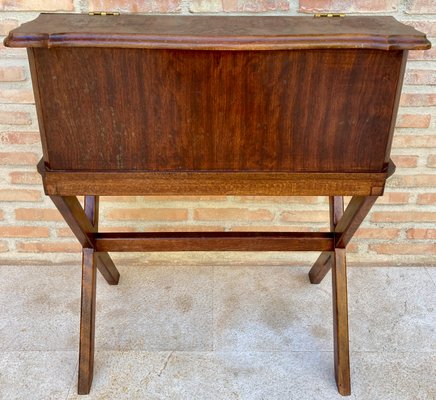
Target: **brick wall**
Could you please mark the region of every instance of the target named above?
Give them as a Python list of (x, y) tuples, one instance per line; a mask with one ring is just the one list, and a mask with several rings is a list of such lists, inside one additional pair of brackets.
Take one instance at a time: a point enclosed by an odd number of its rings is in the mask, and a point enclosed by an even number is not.
[[(412, 264), (436, 264), (436, 65), (436, 3), (432, 0), (370, 0), (353, 2), (340, 0), (265, 0), (261, 1), (239, 0), (176, 0), (154, 1), (78, 0), (0, 0), (0, 35), (6, 35), (9, 30), (35, 17), (42, 11), (85, 12), (96, 10), (148, 13), (255, 13), (289, 15), (319, 12), (372, 13), (390, 15), (425, 32), (435, 45), (432, 50), (411, 52), (404, 85), (392, 154), (398, 168), (394, 177), (389, 181), (385, 196), (381, 198), (358, 232), (357, 239), (351, 242), (349, 260), (365, 263)], [(35, 166), (41, 155), (37, 122), (25, 49), (8, 49), (1, 46), (0, 51), (0, 263), (49, 263), (80, 262), (79, 247), (68, 228), (49, 200), (44, 196)], [(133, 197), (101, 198), (102, 227), (106, 230), (291, 230), (328, 229), (327, 203), (325, 198), (203, 197), (196, 198), (184, 196), (171, 198)], [(231, 262), (290, 263), (301, 262), (308, 263), (318, 256), (313, 253), (271, 254), (203, 253), (195, 255), (189, 254), (167, 255), (163, 254), (119, 255), (115, 257), (143, 263), (162, 262), (173, 256), (172, 262), (203, 262), (212, 263)]]

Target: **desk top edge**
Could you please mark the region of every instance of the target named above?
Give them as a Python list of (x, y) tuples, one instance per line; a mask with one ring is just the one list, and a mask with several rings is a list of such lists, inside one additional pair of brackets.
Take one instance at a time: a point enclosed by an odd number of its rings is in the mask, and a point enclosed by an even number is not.
[(430, 48), (431, 44), (423, 33), (388, 16), (347, 16), (339, 18), (315, 18), (311, 16), (234, 16), (212, 15), (152, 15), (124, 14), (117, 16), (92, 16), (85, 14), (43, 13), (34, 20), (23, 24), (9, 33), (4, 42), (7, 47), (104, 47), (206, 50), (260, 50), (338, 48), (364, 48), (384, 50), (421, 50)]

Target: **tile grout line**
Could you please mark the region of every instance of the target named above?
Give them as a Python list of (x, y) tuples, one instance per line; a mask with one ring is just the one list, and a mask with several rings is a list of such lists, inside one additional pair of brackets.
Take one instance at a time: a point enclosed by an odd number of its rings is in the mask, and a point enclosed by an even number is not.
[(436, 287), (436, 281), (434, 281), (432, 276), (428, 270), (429, 267), (423, 267), (430, 279), (430, 282), (431, 280)]
[(78, 368), (78, 361), (77, 359), (73, 370), (72, 377), (70, 381), (70, 384), (68, 390), (67, 395), (65, 399), (66, 400), (68, 400), (71, 390), (72, 389), (74, 385), (75, 379), (74, 379), (76, 375), (76, 371)]

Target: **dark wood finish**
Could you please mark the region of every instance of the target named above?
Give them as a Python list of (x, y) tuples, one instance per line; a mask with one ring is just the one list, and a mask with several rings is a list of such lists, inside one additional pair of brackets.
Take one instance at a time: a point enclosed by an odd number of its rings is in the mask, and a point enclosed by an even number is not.
[[(309, 279), (312, 284), (319, 284), (325, 276), (330, 269), (331, 265), (334, 255), (330, 252), (325, 251), (321, 253), (321, 254), (315, 263), (312, 267), (309, 273)], [(344, 202), (342, 196), (330, 196), (329, 199), (330, 228), (331, 232), (334, 232), (338, 221), (342, 218), (344, 211)]]
[(114, 285), (119, 284), (120, 274), (110, 256), (107, 252), (95, 252), (97, 264), (98, 269), (109, 285)]
[(267, 50), (308, 48), (312, 49), (329, 48), (366, 48), (383, 50), (404, 49), (430, 49), (430, 43), (422, 33), (409, 26), (400, 23), (392, 17), (380, 16), (363, 17), (359, 16), (350, 16), (330, 19), (308, 16), (298, 17), (276, 16), (206, 16), (124, 15), (103, 17), (74, 14), (42, 14), (35, 20), (24, 24), (11, 32), (4, 42), (7, 47), (106, 47), (213, 50)]
[(335, 377), (339, 393), (342, 395), (351, 395), (351, 390), (349, 356), (348, 312), (347, 293), (347, 283), (346, 260), (345, 249), (341, 248), (335, 248), (334, 253), (334, 257), (332, 269), (332, 284), (333, 306), (333, 321), (334, 343), (334, 355)]
[[(48, 166), (55, 170), (90, 170), (207, 171), (220, 170), (243, 171), (331, 172), (381, 172), (386, 166), (385, 159), (403, 51), (391, 51), (335, 49), (280, 51), (225, 52), (95, 48), (33, 48), (38, 78), (43, 90), (40, 95), (48, 153)], [(83, 140), (83, 131), (93, 133)], [(262, 114), (262, 122), (252, 116)], [(354, 78), (366, 75), (366, 80)], [(339, 75), (337, 68), (344, 65)]]
[(334, 246), (333, 235), (329, 233), (295, 232), (276, 233), (272, 232), (204, 232), (198, 233), (194, 232), (162, 233), (100, 233), (96, 236), (95, 247), (97, 251), (116, 251), (120, 252), (149, 251), (271, 251), (296, 251), (333, 250)]
[(99, 205), (99, 198), (100, 197), (96, 196), (85, 195), (84, 198), (84, 211), (88, 219), (91, 223), (96, 231), (98, 230)]
[[(107, 282), (111, 285), (117, 285), (119, 281), (120, 275), (114, 263), (111, 258), (107, 252), (96, 252), (95, 255), (97, 267), (100, 272)], [(98, 231), (99, 207), (99, 196), (85, 196), (84, 201), (84, 211), (89, 220), (92, 224), (95, 230)]]
[(50, 196), (51, 199), (76, 237), (83, 247), (88, 247), (92, 248), (94, 245), (94, 233), (97, 231), (89, 220), (76, 196)]
[[(206, 251), (211, 250), (260, 251), (317, 250), (323, 252), (308, 274), (312, 283), (319, 283), (332, 267), (335, 373), (338, 390), (343, 395), (350, 395), (346, 260), (345, 248), (379, 195), (383, 195), (386, 179), (396, 169), (389, 157), (408, 50), (426, 49), (431, 46), (424, 34), (389, 17), (360, 17), (326, 18), (271, 16), (180, 16), (128, 15), (105, 17), (71, 14), (44, 14), (12, 31), (5, 40), (5, 46), (27, 47), (44, 156), (38, 166), (44, 187), (83, 247), (81, 324), (78, 390), (80, 394), (90, 393), (93, 371), (96, 277), (97, 266), (109, 284), (118, 284), (119, 274), (107, 251)], [(324, 195), (330, 197), (330, 233), (217, 232), (199, 233), (98, 233), (99, 195), (181, 195)], [(342, 200), (345, 195), (353, 197), (344, 213)], [(85, 195), (84, 210), (77, 199), (78, 195)]]
[(91, 194), (96, 195), (175, 195), (179, 194), (204, 195), (270, 195), (274, 196), (305, 195), (346, 195), (351, 193), (357, 195), (382, 195), (384, 188), (387, 172), (373, 173), (319, 173), (249, 172), (150, 172), (140, 171), (136, 172), (72, 171), (59, 171), (43, 168), (42, 173), (45, 193), (49, 195), (60, 195), (65, 196)]
[(377, 196), (354, 196), (351, 200), (346, 209), (343, 216), (337, 224), (335, 230), (336, 242), (335, 246), (339, 248), (345, 248), (355, 233), (377, 199)]
[(87, 394), (89, 393), (93, 377), (94, 351), (95, 319), (96, 295), (96, 269), (95, 254), (93, 248), (83, 248), (82, 273), (81, 311), (80, 328), (79, 361), (78, 384), (78, 394)]

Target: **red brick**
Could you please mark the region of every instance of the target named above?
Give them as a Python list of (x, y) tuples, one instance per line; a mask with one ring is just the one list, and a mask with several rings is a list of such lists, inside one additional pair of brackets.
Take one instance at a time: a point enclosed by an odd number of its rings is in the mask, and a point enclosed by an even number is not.
[(193, 12), (255, 12), (280, 11), (287, 11), (290, 7), (289, 0), (192, 0), (190, 6), (190, 11)]
[(169, 0), (151, 1), (135, 0), (131, 1), (125, 0), (89, 0), (89, 9), (92, 10), (118, 11), (134, 13), (141, 12), (156, 12), (160, 13), (177, 12), (181, 11), (181, 0)]
[(130, 202), (128, 203), (136, 202), (137, 200), (137, 196), (100, 196), (100, 202), (109, 203), (119, 203)]
[(436, 135), (430, 136), (425, 136), (395, 135), (393, 142), (393, 148), (427, 148), (436, 147)]
[(32, 89), (2, 89), (0, 92), (0, 103), (23, 103), (25, 104), (34, 103), (34, 98)]
[(432, 106), (436, 106), (436, 93), (427, 93), (423, 94), (417, 93), (404, 93), (401, 95), (400, 104), (402, 106), (410, 106), (414, 107), (423, 106), (428, 107)]
[(5, 67), (0, 67), (0, 81), (21, 81), (25, 80), (25, 78), (24, 67), (18, 66), (3, 66)]
[(366, 239), (394, 239), (398, 237), (400, 232), (400, 229), (379, 228), (359, 228), (355, 235), (356, 237)]
[(407, 204), (409, 201), (409, 197), (410, 197), (409, 193), (391, 192), (385, 192), (385, 194), (377, 199), (377, 204)]
[[(147, 232), (197, 232), (195, 231), (204, 232), (221, 232), (225, 230), (224, 226), (212, 225), (176, 225), (172, 224), (170, 225), (155, 225), (148, 227), (147, 225)], [(119, 231), (119, 228), (113, 227), (113, 229), (107, 231)], [(132, 227), (125, 231), (133, 231), (136, 229)]]
[(6, 238), (7, 237), (13, 238), (18, 237), (49, 237), (49, 229), (44, 227), (28, 226), (12, 226), (6, 227), (4, 226), (0, 228), (0, 237)]
[(15, 210), (15, 216), (16, 220), (37, 221), (64, 221), (61, 215), (57, 209), (28, 208), (19, 208)]
[(319, 203), (319, 197), (313, 196), (235, 196), (233, 200), (243, 203), (254, 203), (252, 204), (261, 203), (286, 204), (314, 204)]
[(411, 60), (432, 60), (436, 59), (436, 46), (434, 46), (430, 49), (426, 50), (418, 50), (410, 51), (408, 55), (408, 59)]
[(280, 220), (284, 222), (323, 222), (325, 223), (329, 221), (329, 215), (328, 211), (289, 211), (287, 212), (283, 212), (280, 217)]
[(412, 26), (418, 30), (424, 33), (429, 37), (435, 37), (436, 35), (436, 23), (435, 21), (425, 20), (403, 20), (402, 23)]
[(412, 254), (421, 255), (436, 254), (436, 246), (433, 244), (407, 244), (369, 244), (369, 250), (376, 252), (380, 254), (394, 254), (396, 255), (401, 254), (405, 255)]
[(13, 125), (29, 125), (33, 122), (32, 121), (30, 114), (26, 112), (1, 111), (0, 112), (0, 124)]
[(81, 245), (77, 242), (56, 242), (52, 243), (44, 241), (45, 242), (17, 242), (16, 247), (19, 252), (30, 252), (34, 253), (37, 252), (41, 253), (48, 252), (52, 252), (59, 253), (57, 252), (68, 253), (75, 253), (81, 251)]
[(397, 121), (396, 126), (399, 128), (428, 128), (430, 123), (431, 117), (429, 114), (401, 114), (403, 115), (399, 115)]
[(406, 72), (405, 79), (405, 84), (416, 85), (435, 85), (436, 83), (436, 70), (409, 70)]
[(74, 237), (74, 235), (69, 227), (64, 227), (66, 228), (60, 228), (56, 229), (56, 236), (59, 237)]
[(27, 152), (0, 152), (0, 165), (35, 165), (39, 161), (39, 157), (35, 153)]
[(4, 218), (4, 213), (1, 209), (0, 211), (0, 220), (3, 220)]
[(0, 0), (0, 10), (5, 11), (73, 11), (74, 7), (73, 0)]
[(19, 23), (17, 20), (13, 19), (6, 19), (1, 21), (0, 22), (0, 35), (7, 35), (11, 30), (16, 28), (17, 26), (18, 28)]
[(436, 168), (436, 154), (434, 154), (429, 156), (427, 162), (427, 166), (431, 168)]
[(436, 8), (434, 0), (411, 0), (406, 3), (408, 4), (407, 5), (406, 12), (410, 13), (425, 14), (436, 14)]
[(228, 12), (256, 12), (279, 11), (286, 11), (290, 9), (290, 5), (288, 0), (222, 0), (223, 7), (223, 11)]
[(397, 10), (398, 0), (383, 0), (361, 1), (335, 0), (299, 0), (299, 11), (305, 13), (328, 12), (342, 12), (346, 13), (357, 12), (355, 13), (364, 12), (391, 12)]
[(194, 220), (222, 220), (239, 221), (241, 220), (258, 221), (262, 220), (267, 221), (271, 221), (273, 218), (273, 214), (268, 210), (262, 209), (250, 210), (242, 208), (199, 208), (194, 210)]
[(30, 190), (8, 189), (0, 189), (0, 201), (19, 201), (26, 202), (39, 201), (42, 199), (42, 195), (41, 191), (37, 190)]
[(389, 179), (389, 185), (393, 187), (431, 187), (436, 186), (436, 174), (432, 175), (428, 174), (424, 174), (420, 175), (395, 175)]
[(22, 171), (24, 172), (18, 171), (14, 171), (9, 174), (11, 179), (11, 183), (14, 184), (41, 184), (41, 177), (39, 173), (38, 172)]
[(436, 212), (428, 212), (404, 211), (399, 212), (373, 212), (371, 216), (371, 221), (374, 222), (432, 222), (436, 221)]
[(392, 155), (392, 159), (396, 166), (400, 168), (413, 168), (417, 166), (418, 156), (410, 155), (406, 156), (400, 155)]
[(10, 249), (8, 249), (8, 245), (7, 242), (3, 241), (0, 241), (0, 252), (6, 252)]
[(201, 201), (209, 201), (214, 202), (219, 201), (219, 202), (227, 200), (227, 196), (209, 196), (205, 195), (201, 196), (183, 196), (166, 196), (162, 197), (156, 196), (141, 196), (142, 200), (147, 202), (160, 201), (162, 200), (166, 202), (171, 201), (177, 202), (184, 201), (196, 202)]
[(417, 204), (426, 205), (436, 205), (436, 193), (422, 193), (424, 194), (419, 194), (417, 198)]
[(40, 134), (37, 132), (18, 132), (15, 131), (11, 132), (0, 132), (0, 144), (35, 144), (40, 143)]
[(188, 216), (188, 210), (179, 208), (143, 208), (139, 209), (115, 209), (107, 211), (107, 218), (114, 220), (142, 220), (165, 221), (175, 221), (186, 220)]
[(436, 229), (420, 229), (412, 228), (407, 230), (407, 238), (410, 239), (422, 240), (427, 239), (436, 239)]
[(236, 232), (240, 231), (243, 232), (300, 232), (310, 232), (311, 228), (299, 225), (269, 225), (265, 226), (261, 225), (253, 225), (240, 225), (231, 227), (230, 230)]

